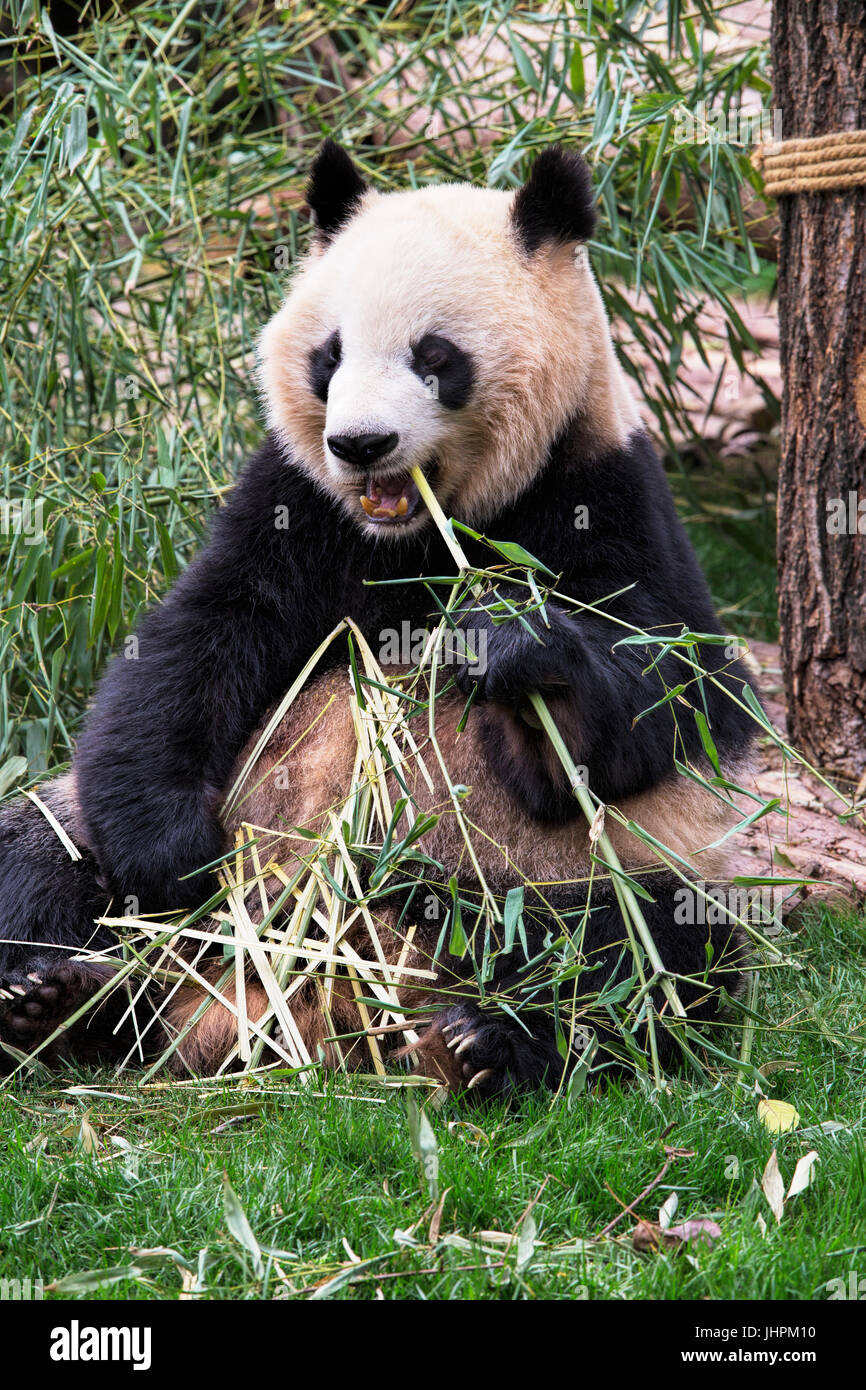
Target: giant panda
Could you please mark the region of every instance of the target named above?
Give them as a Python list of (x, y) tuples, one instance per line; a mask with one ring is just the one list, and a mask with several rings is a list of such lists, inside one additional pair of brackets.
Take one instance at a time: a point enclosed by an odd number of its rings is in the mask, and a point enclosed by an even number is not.
[[(42, 1054), (43, 1059), (109, 1057), (126, 1049), (124, 992), (104, 990), (112, 972), (87, 956), (118, 949), (110, 928), (96, 921), (131, 896), (145, 913), (197, 908), (214, 891), (213, 870), (238, 825), (220, 807), (272, 710), (327, 635), (348, 614), (374, 646), (384, 631), (425, 628), (439, 613), (422, 576), (452, 576), (455, 563), (409, 472), (418, 465), (443, 510), (471, 528), (464, 545), (473, 566), (492, 565), (481, 535), (518, 544), (555, 575), (542, 607), (502, 623), (481, 584), (466, 597), (454, 621), (484, 639), (485, 662), (466, 651), (436, 691), (436, 733), (447, 769), (426, 780), (409, 768), (388, 771), (419, 810), (440, 812), (421, 848), (446, 910), (455, 879), (470, 903), (482, 876), (500, 903), (517, 882), (526, 886), (524, 951), (493, 950), (493, 978), (480, 979), (476, 949), (449, 953), (440, 917), (412, 916), (411, 953), (434, 977), (410, 999), (419, 1028), (411, 1056), (418, 1070), (483, 1099), (515, 1088), (559, 1084), (575, 1058), (540, 989), (522, 1006), (527, 961), (541, 957), (568, 922), (580, 922), (585, 992), (629, 976), (630, 958), (610, 873), (592, 857), (589, 829), (551, 745), (526, 701), (539, 691), (595, 796), (645, 828), (699, 879), (725, 872), (718, 845), (736, 815), (732, 800), (675, 771), (674, 761), (737, 782), (748, 762), (754, 724), (742, 695), (749, 673), (719, 640), (721, 625), (615, 352), (599, 292), (582, 249), (594, 230), (593, 190), (585, 161), (557, 145), (542, 152), (517, 192), (448, 184), (383, 194), (369, 187), (346, 151), (327, 141), (313, 164), (306, 193), (314, 224), (311, 248), (260, 343), (260, 388), (269, 431), (214, 519), (209, 540), (166, 597), (139, 622), (134, 659), (116, 656), (100, 682), (69, 774), (41, 788), (42, 807), (13, 801), (0, 820), (0, 1039), (20, 1052), (35, 1048), (100, 989), (99, 1001)], [(333, 642), (271, 739), (243, 807), (243, 820), (266, 830), (313, 829), (346, 798), (354, 757), (346, 640)], [(665, 966), (693, 1020), (715, 1019), (721, 990), (733, 997), (742, 973), (744, 942), (737, 927), (682, 924), (673, 904), (680, 880), (619, 824), (607, 823), (625, 870), (645, 874), (642, 907)], [(200, 1015), (203, 995), (192, 983), (174, 992), (160, 1025), (183, 1038), (171, 1064), (199, 1075), (215, 1072), (233, 1042), (234, 1018), (217, 1003)], [(355, 1040), (363, 1030), (352, 992), (337, 983), (326, 1020), (313, 991), (297, 1012), (312, 1054), (332, 1059), (333, 1029)], [(669, 652), (618, 640), (631, 631), (708, 634), (696, 653), (708, 677), (695, 677)], [(476, 864), (468, 860), (452, 808), (456, 782), (484, 847)], [(381, 908), (395, 958), (406, 955), (408, 906), (392, 901)], [(657, 1041), (663, 1064), (674, 1061), (677, 1043), (663, 1025)], [(616, 1044), (600, 1023), (601, 1057), (615, 1064)], [(265, 994), (250, 985), (249, 1016), (266, 1008)], [(79, 849), (73, 862), (51, 819)]]

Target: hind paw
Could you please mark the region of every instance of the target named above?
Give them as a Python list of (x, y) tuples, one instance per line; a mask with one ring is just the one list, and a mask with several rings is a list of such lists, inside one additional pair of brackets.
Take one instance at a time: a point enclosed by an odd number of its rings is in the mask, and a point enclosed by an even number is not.
[(552, 1038), (534, 1036), (515, 1021), (501, 1014), (484, 1012), (474, 1004), (461, 1004), (450, 1008), (437, 1015), (428, 1029), (421, 1036), (417, 1049), (421, 1070), (440, 1079), (454, 1090), (470, 1093), (474, 1099), (484, 1100), (516, 1090), (546, 1084), (555, 1084), (563, 1067)]
[(24, 1050), (30, 1050), (46, 1039), (75, 1009), (80, 1001), (79, 973), (68, 968), (44, 977), (35, 972), (20, 976), (12, 981), (4, 980), (0, 986), (0, 1034), (14, 1045)]

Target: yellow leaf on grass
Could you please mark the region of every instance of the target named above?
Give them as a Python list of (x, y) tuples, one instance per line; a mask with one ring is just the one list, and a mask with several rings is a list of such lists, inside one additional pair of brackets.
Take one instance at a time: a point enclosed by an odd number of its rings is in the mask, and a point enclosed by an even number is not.
[(782, 1100), (763, 1098), (758, 1102), (758, 1115), (762, 1122), (771, 1133), (783, 1133), (795, 1128), (799, 1125), (800, 1117), (794, 1106)]

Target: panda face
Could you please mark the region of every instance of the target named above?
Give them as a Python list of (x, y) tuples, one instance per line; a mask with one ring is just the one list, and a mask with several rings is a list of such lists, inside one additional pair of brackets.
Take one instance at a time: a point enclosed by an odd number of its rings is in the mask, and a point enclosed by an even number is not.
[[(344, 332), (337, 328), (309, 354), (309, 382), (314, 395), (325, 405), (324, 453), (339, 485), (345, 480), (353, 486), (369, 526), (402, 529), (412, 523), (421, 501), (409, 471), (417, 462), (434, 485), (439, 475), (438, 450), (447, 444), (448, 418), (425, 406), (431, 397), (444, 412), (461, 410), (470, 404), (476, 374), (471, 355), (442, 334), (428, 333), (390, 353), (383, 363), (369, 357), (361, 334), (354, 353), (344, 342)], [(364, 406), (359, 414), (358, 403), (369, 399), (368, 391), (376, 390), (375, 409)]]
[(309, 380), (314, 395), (326, 406), (322, 441), (326, 466), (340, 495), (350, 487), (350, 504), (360, 504), (359, 522), (375, 529), (403, 531), (417, 522), (421, 499), (409, 470), (419, 465), (434, 488), (443, 479), (442, 462), (460, 444), (467, 422), (452, 420), (452, 413), (470, 409), (477, 374), (471, 353), (443, 333), (425, 332), (409, 342), (389, 341), (379, 353), (373, 352), (364, 324), (347, 322), (309, 353)]
[(315, 168), (308, 195), (318, 221), (313, 250), (297, 273), (287, 300), (261, 336), (259, 377), (270, 424), (293, 457), (373, 537), (397, 537), (430, 524), (410, 471), (420, 466), (444, 508), (469, 523), (483, 523), (528, 487), (545, 462), (552, 441), (578, 413), (605, 445), (623, 442), (637, 417), (616, 363), (598, 291), (570, 228), (551, 234), (529, 184), (517, 194), (450, 184), (384, 195), (367, 190), (341, 150), (335, 177), (344, 179), (345, 199)]

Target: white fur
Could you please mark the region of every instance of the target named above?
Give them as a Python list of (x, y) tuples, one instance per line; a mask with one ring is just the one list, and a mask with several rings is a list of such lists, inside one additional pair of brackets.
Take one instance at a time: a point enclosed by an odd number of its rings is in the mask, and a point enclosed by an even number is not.
[[(270, 425), (312, 476), (338, 498), (362, 525), (358, 482), (324, 445), (327, 434), (397, 432), (400, 444), (376, 471), (396, 474), (436, 457), (439, 501), (466, 520), (479, 523), (522, 493), (533, 479), (552, 439), (579, 413), (588, 436), (600, 446), (622, 444), (639, 423), (638, 412), (614, 352), (599, 292), (589, 269), (570, 247), (543, 248), (530, 257), (520, 249), (510, 224), (511, 193), (446, 184), (410, 192), (364, 195), (360, 211), (326, 248), (315, 248), (297, 271), (287, 300), (263, 332), (260, 344), (260, 383)], [(428, 333), (447, 337), (472, 356), (476, 377), (468, 406), (449, 411), (411, 370), (410, 346)], [(337, 328), (342, 336), (343, 358), (330, 386), (327, 410), (309, 386), (309, 354)]]

